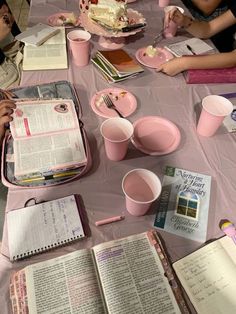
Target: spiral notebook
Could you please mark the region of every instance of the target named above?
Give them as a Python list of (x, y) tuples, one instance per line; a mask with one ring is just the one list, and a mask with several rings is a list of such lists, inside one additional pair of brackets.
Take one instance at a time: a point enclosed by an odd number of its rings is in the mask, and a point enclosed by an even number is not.
[(10, 259), (12, 261), (29, 257), (72, 242), (85, 237), (84, 231), (80, 215), (80, 207), (78, 197), (78, 195), (71, 195), (66, 197), (34, 205), (11, 211), (7, 213), (7, 223)]

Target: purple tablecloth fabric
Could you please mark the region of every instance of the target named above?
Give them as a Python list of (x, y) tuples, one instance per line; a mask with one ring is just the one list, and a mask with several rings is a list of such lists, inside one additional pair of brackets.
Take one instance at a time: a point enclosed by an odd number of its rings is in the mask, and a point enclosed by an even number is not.
[[(87, 247), (106, 241), (145, 231), (153, 227), (156, 204), (154, 204), (148, 214), (142, 217), (132, 217), (125, 209), (125, 201), (121, 186), (122, 178), (126, 172), (134, 168), (145, 168), (154, 172), (162, 179), (165, 165), (170, 165), (210, 175), (212, 176), (212, 185), (208, 229), (208, 239), (221, 236), (221, 232), (218, 225), (220, 220), (224, 218), (236, 222), (235, 210), (236, 170), (235, 156), (236, 146), (236, 134), (227, 134), (223, 127), (218, 130), (215, 136), (208, 138), (198, 136), (196, 132), (196, 122), (199, 115), (201, 99), (210, 94), (220, 94), (236, 91), (235, 84), (187, 85), (182, 74), (172, 78), (148, 68), (136, 78), (121, 83), (113, 86), (125, 88), (136, 96), (138, 105), (137, 109), (128, 119), (133, 122), (141, 117), (149, 115), (158, 115), (174, 122), (179, 128), (181, 132), (181, 144), (175, 152), (164, 156), (149, 156), (140, 152), (130, 143), (128, 154), (124, 160), (119, 162), (109, 161), (105, 155), (103, 142), (99, 129), (104, 119), (96, 115), (90, 107), (90, 100), (96, 91), (111, 87), (98, 73), (94, 66), (90, 64), (83, 68), (77, 68), (70, 59), (69, 70), (45, 71), (31, 71), (23, 73), (22, 85), (29, 85), (66, 79), (74, 84), (82, 105), (82, 119), (89, 136), (93, 160), (93, 166), (89, 173), (78, 181), (58, 187), (38, 189), (19, 189), (9, 188), (6, 211), (22, 207), (28, 198), (35, 197), (37, 201), (53, 199), (75, 193), (81, 194), (85, 207), (91, 235), (86, 239), (69, 246), (36, 256), (21, 262), (11, 263), (8, 258), (8, 248), (6, 224), (5, 223), (0, 261), (0, 299), (1, 313), (11, 313), (8, 288), (10, 274), (14, 271), (32, 263), (38, 262), (82, 248)], [(141, 12), (146, 18), (148, 24), (145, 31), (126, 39), (125, 49), (134, 55), (136, 50), (151, 43), (153, 38), (162, 28), (163, 10), (158, 7), (158, 0), (138, 0), (129, 6)], [(31, 5), (29, 25), (46, 21), (46, 17), (59, 11), (65, 12), (65, 10), (79, 12), (78, 2), (70, 1), (40, 1), (34, 0)], [(162, 232), (161, 233), (173, 262), (201, 246), (203, 244)], [(95, 221), (123, 213), (126, 217), (123, 221), (98, 227), (94, 226)], [(92, 54), (98, 47), (98, 35), (92, 35)], [(179, 31), (179, 36), (174, 41), (185, 39), (188, 35), (183, 31)], [(171, 40), (163, 40), (163, 45)], [(179, 2), (172, 2), (182, 6)]]

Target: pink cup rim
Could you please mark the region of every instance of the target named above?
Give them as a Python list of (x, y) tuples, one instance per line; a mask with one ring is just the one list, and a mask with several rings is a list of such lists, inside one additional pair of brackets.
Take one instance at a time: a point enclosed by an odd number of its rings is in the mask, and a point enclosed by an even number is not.
[[(207, 112), (212, 115), (220, 117), (222, 117), (226, 116), (232, 112), (233, 108), (233, 104), (226, 98), (222, 96), (218, 95), (209, 95), (205, 97), (204, 97), (202, 101), (202, 106), (206, 112)], [(226, 109), (224, 113), (223, 111), (222, 114), (214, 112), (214, 108), (212, 105), (210, 109), (209, 107), (208, 109), (207, 104), (206, 102), (211, 98), (215, 98), (214, 99), (219, 101), (219, 102), (223, 103), (229, 107), (224, 109)]]
[[(123, 192), (127, 198), (134, 202), (138, 204), (148, 204), (154, 202), (160, 195), (162, 187), (161, 182), (158, 176), (153, 172), (147, 169), (141, 168), (136, 168), (131, 170), (126, 173), (122, 180), (122, 188)], [(159, 190), (159, 194), (158, 194), (152, 199), (148, 201), (138, 201), (132, 198), (125, 192), (124, 185), (125, 181), (129, 175), (133, 172), (137, 172), (138, 171), (147, 172), (151, 174), (151, 175), (157, 179), (158, 185), (160, 189)]]
[[(134, 129), (132, 123), (128, 120), (123, 118), (117, 117), (112, 117), (114, 118), (109, 118), (104, 121), (100, 127), (100, 133), (102, 134), (103, 138), (109, 141), (109, 142), (116, 143), (120, 143), (128, 141), (132, 136), (134, 131)], [(103, 129), (104, 125), (108, 123), (112, 123), (112, 121), (113, 119), (113, 122), (118, 121), (126, 123), (126, 125), (130, 127), (130, 134), (127, 134), (125, 139), (121, 140), (113, 140), (104, 135)]]
[[(70, 41), (74, 42), (74, 39), (77, 39), (79, 37), (85, 41), (89, 41), (91, 39), (91, 35), (88, 31), (84, 30), (80, 30), (76, 29), (78, 30), (73, 30), (68, 33), (67, 35), (67, 39)], [(75, 37), (73, 38), (70, 37), (72, 36), (75, 35)]]
[(184, 13), (184, 9), (181, 7), (174, 5), (169, 5), (165, 7), (164, 8), (164, 12), (166, 13), (175, 8), (179, 9), (179, 11), (183, 14)]

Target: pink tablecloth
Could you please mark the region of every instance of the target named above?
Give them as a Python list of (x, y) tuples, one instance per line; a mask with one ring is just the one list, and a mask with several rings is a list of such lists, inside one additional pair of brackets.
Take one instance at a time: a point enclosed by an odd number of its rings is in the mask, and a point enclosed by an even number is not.
[[(69, 70), (27, 72), (23, 74), (22, 85), (30, 85), (38, 83), (66, 79), (74, 84), (82, 105), (83, 114), (82, 119), (89, 136), (93, 159), (93, 167), (87, 175), (78, 181), (70, 184), (53, 188), (30, 190), (23, 190), (9, 189), (6, 211), (22, 207), (29, 198), (34, 197), (38, 200), (48, 200), (74, 193), (81, 194), (87, 214), (90, 231), (90, 235), (87, 239), (70, 246), (55, 250), (49, 253), (36, 256), (28, 260), (12, 264), (5, 255), (8, 255), (7, 233), (4, 227), (2, 250), (3, 255), (0, 256), (0, 299), (1, 313), (11, 313), (8, 288), (10, 275), (13, 271), (31, 263), (44, 260), (79, 248), (90, 247), (98, 243), (136, 233), (142, 232), (152, 228), (154, 220), (156, 203), (148, 214), (142, 217), (133, 217), (126, 212), (124, 196), (121, 187), (121, 180), (125, 173), (134, 168), (146, 168), (153, 171), (162, 179), (165, 166), (170, 165), (202, 173), (212, 175), (212, 184), (208, 231), (208, 239), (223, 235), (218, 226), (220, 219), (225, 218), (236, 222), (234, 213), (236, 180), (235, 148), (235, 134), (227, 134), (222, 127), (212, 138), (204, 138), (196, 135), (196, 125), (201, 99), (207, 95), (235, 92), (235, 85), (231, 84), (207, 85), (187, 85), (182, 74), (172, 78), (145, 67), (145, 72), (135, 78), (115, 86), (127, 89), (136, 96), (138, 104), (137, 109), (128, 119), (133, 122), (144, 115), (158, 115), (169, 119), (177, 125), (181, 132), (181, 144), (175, 152), (168, 155), (156, 157), (143, 154), (130, 145), (127, 157), (123, 161), (117, 162), (109, 161), (105, 155), (103, 142), (99, 128), (104, 119), (96, 115), (90, 108), (90, 100), (96, 91), (109, 87), (108, 83), (103, 80), (92, 64), (82, 68), (78, 68), (70, 61)], [(151, 42), (154, 36), (162, 27), (163, 10), (158, 7), (156, 0), (139, 0), (129, 5), (141, 12), (146, 17), (148, 25), (145, 31), (127, 39), (125, 49), (133, 55), (138, 48), (146, 46)], [(45, 22), (45, 17), (59, 11), (72, 10), (78, 11), (78, 3), (73, 1), (40, 1), (34, 0), (31, 6), (29, 23)], [(173, 262), (198, 248), (201, 244), (163, 232), (161, 233)], [(96, 227), (94, 221), (125, 213), (125, 219), (117, 223)], [(93, 53), (98, 47), (98, 36), (92, 35)], [(186, 34), (181, 31), (175, 40), (186, 39)]]

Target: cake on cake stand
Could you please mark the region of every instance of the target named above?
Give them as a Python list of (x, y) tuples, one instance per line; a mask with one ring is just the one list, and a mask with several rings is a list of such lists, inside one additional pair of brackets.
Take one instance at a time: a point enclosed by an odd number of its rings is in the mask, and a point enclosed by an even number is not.
[[(141, 31), (143, 28), (139, 28), (126, 32), (118, 31), (118, 32), (108, 30), (89, 18), (87, 14), (87, 10), (83, 11), (85, 12), (82, 11), (80, 17), (79, 17), (81, 24), (82, 27), (89, 32), (93, 34), (95, 34), (99, 36), (99, 42), (98, 40), (99, 45), (103, 47), (104, 48), (113, 49), (117, 49), (123, 47), (125, 43), (125, 38), (132, 35), (136, 34), (136, 33)], [(128, 17), (129, 21), (129, 26), (140, 23), (143, 24), (145, 23), (145, 18), (139, 12), (132, 9), (128, 9), (127, 12)]]

